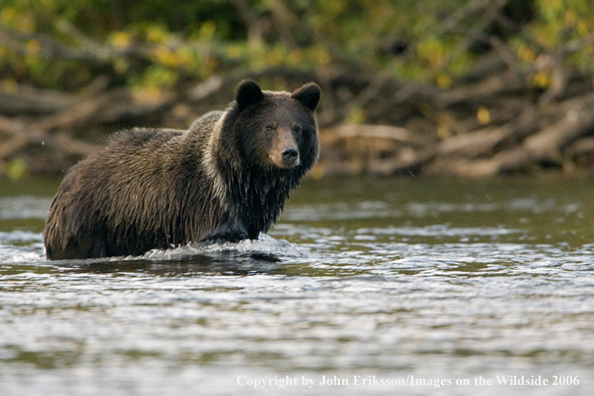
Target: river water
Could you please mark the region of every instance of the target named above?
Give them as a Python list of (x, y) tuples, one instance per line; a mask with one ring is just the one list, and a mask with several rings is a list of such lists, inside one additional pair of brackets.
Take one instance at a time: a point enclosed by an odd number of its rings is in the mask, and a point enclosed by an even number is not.
[(169, 251), (152, 251), (143, 256), (99, 260), (48, 262), (44, 259), (42, 237), (44, 216), (60, 181), (31, 180), (17, 183), (0, 182), (0, 395), (278, 395), (366, 394), (389, 395), (593, 395), (594, 387), (594, 180), (438, 180), (409, 178), (306, 181), (291, 198), (277, 226), (257, 241), (209, 246), (189, 246)]

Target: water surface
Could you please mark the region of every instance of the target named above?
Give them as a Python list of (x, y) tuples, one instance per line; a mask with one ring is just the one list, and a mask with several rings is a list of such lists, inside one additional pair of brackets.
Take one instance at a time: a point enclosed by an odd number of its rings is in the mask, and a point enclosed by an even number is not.
[(585, 180), (553, 180), (441, 181), (426, 179), (331, 180), (307, 181), (291, 198), (277, 226), (261, 240), (210, 246), (189, 246), (168, 251), (152, 251), (141, 257), (46, 262), (43, 253), (43, 220), (59, 181), (32, 180), (18, 185), (0, 182), (0, 395), (178, 395), (285, 394), (586, 395), (594, 394), (594, 201), (594, 182)]

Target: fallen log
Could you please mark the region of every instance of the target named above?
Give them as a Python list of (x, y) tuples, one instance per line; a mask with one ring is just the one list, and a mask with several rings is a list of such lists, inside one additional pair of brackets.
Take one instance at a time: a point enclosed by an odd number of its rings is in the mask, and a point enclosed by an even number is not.
[(41, 129), (31, 124), (24, 122), (10, 119), (0, 116), (0, 130), (7, 138), (0, 143), (0, 161), (12, 158), (19, 150), (28, 145), (42, 146), (46, 146), (48, 150), (63, 150), (79, 156), (85, 156), (93, 152), (96, 148), (96, 146), (72, 137), (64, 131), (57, 134), (50, 134), (47, 130)]
[[(245, 77), (269, 79), (278, 74), (285, 79), (286, 89), (311, 80), (319, 81), (325, 89), (318, 118), (321, 129), (322, 154), (315, 175), (348, 174), (394, 175), (401, 174), (478, 177), (532, 172), (549, 165), (571, 171), (572, 162), (577, 167), (594, 163), (588, 136), (594, 134), (594, 95), (591, 87), (566, 88), (563, 95), (540, 103), (538, 99), (542, 91), (532, 90), (526, 86), (525, 75), (495, 68), (486, 81), (462, 80), (449, 90), (386, 79), (375, 79), (371, 76), (334, 73), (320, 75), (275, 69), (248, 76), (213, 77), (188, 88), (182, 87), (179, 91), (155, 92), (151, 95), (126, 88), (105, 89), (105, 81), (98, 84), (94, 94), (63, 95), (64, 100), (46, 108), (32, 106), (36, 112), (0, 117), (0, 164), (15, 158), (25, 158), (36, 171), (44, 172), (43, 166), (32, 164), (51, 164), (47, 172), (66, 170), (77, 160), (95, 150), (94, 142), (102, 142), (104, 136), (126, 127), (164, 127), (185, 128), (198, 116), (209, 110), (226, 107), (237, 82)], [(366, 119), (363, 125), (345, 124), (348, 109), (358, 108)], [(52, 162), (64, 161), (55, 167)]]
[(470, 177), (474, 178), (483, 177), (489, 177), (527, 173), (532, 170), (530, 157), (525, 149), (521, 147), (515, 147), (499, 153), (490, 158), (473, 160), (465, 158), (443, 159), (439, 159), (429, 164), (422, 172), (427, 175), (442, 177)]
[(16, 89), (14, 92), (0, 90), (0, 114), (12, 116), (21, 115), (35, 115), (50, 114), (65, 110), (76, 103), (77, 99), (73, 96), (53, 91), (35, 89), (29, 87), (21, 88)]
[(594, 132), (594, 94), (591, 94), (569, 108), (561, 119), (526, 139), (523, 144), (533, 161), (539, 162), (548, 161), (560, 162), (560, 156), (561, 152), (569, 143), (586, 134)]

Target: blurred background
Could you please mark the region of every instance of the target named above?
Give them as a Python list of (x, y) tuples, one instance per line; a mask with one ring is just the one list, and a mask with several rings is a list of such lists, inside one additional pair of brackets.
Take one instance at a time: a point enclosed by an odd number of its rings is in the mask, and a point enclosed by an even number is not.
[(591, 174), (594, 162), (594, 1), (588, 0), (347, 0), (262, 0), (209, 0), (173, 3), (169, 0), (0, 0), (0, 175), (16, 180), (29, 175), (60, 175), (103, 142), (108, 135), (120, 129), (139, 126), (187, 128), (194, 118), (209, 110), (224, 108), (232, 98), (237, 81), (251, 77), (270, 90), (293, 90), (306, 81), (316, 81), (324, 91), (318, 114), (323, 150), (319, 166), (311, 174), (316, 178), (332, 175), (382, 175), (483, 176), (544, 173)]

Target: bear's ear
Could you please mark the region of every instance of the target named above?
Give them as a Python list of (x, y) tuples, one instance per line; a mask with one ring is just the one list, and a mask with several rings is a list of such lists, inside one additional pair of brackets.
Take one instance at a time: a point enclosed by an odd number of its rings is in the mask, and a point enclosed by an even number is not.
[(316, 108), (320, 99), (321, 91), (320, 87), (316, 84), (312, 82), (304, 85), (298, 89), (293, 92), (292, 97), (297, 100), (311, 110), (314, 111)]
[(243, 80), (239, 85), (237, 89), (236, 98), (237, 105), (240, 111), (244, 109), (250, 105), (255, 104), (261, 101), (264, 97), (263, 93), (261, 89), (254, 81), (250, 80)]

